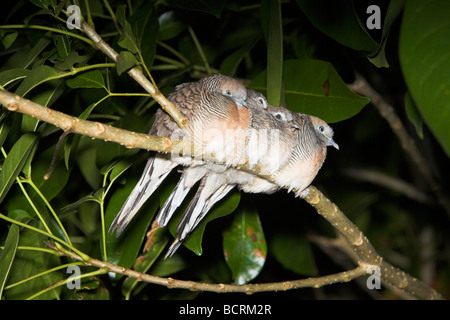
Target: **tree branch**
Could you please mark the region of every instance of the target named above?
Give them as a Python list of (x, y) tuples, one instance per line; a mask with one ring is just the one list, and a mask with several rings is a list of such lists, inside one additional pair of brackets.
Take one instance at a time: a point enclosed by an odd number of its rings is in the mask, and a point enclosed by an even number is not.
[[(127, 73), (150, 94), (173, 119), (174, 119), (181, 129), (184, 129), (188, 121), (174, 105), (160, 92), (158, 88), (153, 85), (144, 75), (141, 69), (135, 67), (130, 69)], [(94, 28), (84, 21), (81, 24), (81, 29), (94, 43), (96, 47), (116, 63), (119, 59), (119, 54), (97, 34)]]
[(416, 145), (415, 141), (410, 137), (401, 120), (397, 115), (393, 107), (385, 101), (379, 93), (373, 89), (364, 77), (360, 74), (356, 74), (356, 78), (354, 82), (348, 86), (349, 88), (358, 94), (363, 95), (371, 99), (371, 103), (376, 107), (380, 114), (388, 123), (394, 133), (398, 138), (403, 149), (407, 153), (417, 169), (427, 182), (436, 196), (440, 204), (450, 216), (450, 200), (438, 182), (433, 175), (425, 159), (420, 152)]
[(423, 282), (405, 273), (405, 272), (383, 260), (378, 254), (369, 241), (363, 234), (344, 214), (338, 207), (327, 198), (314, 186), (310, 186), (305, 191), (306, 196), (305, 201), (315, 208), (317, 212), (329, 222), (346, 240), (356, 255), (358, 264), (367, 268), (374, 266), (378, 267), (380, 271), (381, 281), (386, 285), (399, 291), (420, 299), (442, 299), (442, 296)]
[(321, 277), (312, 277), (304, 279), (294, 280), (279, 282), (256, 284), (235, 285), (231, 284), (216, 284), (174, 279), (169, 277), (167, 278), (154, 276), (119, 266), (103, 261), (92, 258), (85, 260), (75, 253), (66, 249), (57, 247), (52, 243), (47, 242), (47, 245), (54, 250), (60, 255), (68, 257), (81, 262), (88, 266), (93, 266), (101, 269), (105, 269), (109, 272), (121, 274), (145, 282), (164, 286), (170, 288), (188, 289), (192, 291), (206, 291), (220, 293), (224, 293), (239, 292), (249, 294), (271, 291), (284, 291), (308, 287), (318, 288), (323, 286), (337, 283), (348, 282), (365, 274), (366, 270), (363, 265), (355, 268), (355, 269)]
[(42, 121), (55, 125), (63, 130), (88, 136), (94, 139), (101, 139), (107, 141), (111, 141), (125, 146), (128, 148), (138, 148), (162, 152), (166, 152), (170, 150), (172, 146), (172, 141), (168, 138), (133, 132), (97, 122), (80, 119), (43, 106), (4, 90), (0, 90), (0, 104), (4, 105), (9, 110), (25, 114)]

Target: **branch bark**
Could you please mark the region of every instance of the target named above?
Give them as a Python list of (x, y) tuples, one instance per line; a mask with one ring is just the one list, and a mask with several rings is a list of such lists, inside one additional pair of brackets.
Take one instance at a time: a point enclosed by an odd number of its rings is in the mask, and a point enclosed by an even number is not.
[(442, 296), (423, 282), (407, 274), (398, 268), (393, 266), (384, 260), (376, 251), (367, 238), (344, 214), (338, 207), (327, 198), (314, 186), (310, 186), (305, 191), (306, 196), (305, 201), (315, 208), (318, 213), (323, 217), (345, 238), (357, 257), (357, 262), (360, 266), (364, 266), (368, 269), (372, 266), (378, 267), (380, 271), (381, 281), (386, 285), (399, 291), (420, 299), (442, 299)]
[(417, 147), (415, 142), (408, 133), (401, 120), (397, 115), (394, 109), (377, 91), (373, 89), (365, 78), (361, 74), (356, 74), (356, 78), (353, 83), (349, 85), (349, 88), (358, 94), (363, 95), (371, 99), (371, 103), (376, 107), (380, 114), (388, 123), (394, 133), (398, 138), (403, 149), (413, 162), (418, 170), (427, 182), (430, 187), (435, 194), (440, 204), (446, 211), (449, 216), (450, 214), (450, 199), (444, 191), (441, 186), (432, 173), (425, 159)]
[(168, 277), (168, 278), (154, 276), (142, 273), (103, 261), (92, 258), (84, 259), (75, 253), (63, 248), (57, 248), (53, 243), (46, 243), (49, 247), (56, 251), (59, 255), (68, 257), (82, 262), (87, 266), (92, 266), (112, 272), (135, 278), (140, 281), (164, 286), (168, 288), (188, 289), (192, 291), (206, 291), (220, 293), (224, 293), (239, 292), (249, 294), (271, 291), (284, 291), (302, 288), (311, 287), (318, 288), (323, 286), (337, 283), (348, 282), (365, 274), (366, 270), (363, 266), (359, 266), (352, 270), (342, 272), (325, 276), (279, 282), (256, 284), (235, 285), (229, 284), (218, 284), (181, 280)]
[(118, 128), (98, 122), (89, 121), (77, 118), (43, 106), (4, 90), (0, 90), (0, 104), (4, 105), (8, 110), (25, 114), (42, 121), (55, 125), (63, 130), (88, 136), (94, 139), (101, 139), (107, 141), (111, 141), (125, 146), (129, 148), (138, 148), (160, 152), (169, 152), (173, 144), (169, 138), (153, 136), (146, 134), (138, 133)]
[[(174, 105), (160, 92), (158, 88), (151, 83), (144, 75), (141, 69), (134, 67), (129, 70), (128, 74), (150, 94), (160, 105), (176, 122), (182, 129), (184, 129), (188, 121)], [(84, 21), (81, 24), (81, 29), (94, 43), (96, 47), (116, 63), (119, 59), (119, 54), (97, 34), (94, 28)]]

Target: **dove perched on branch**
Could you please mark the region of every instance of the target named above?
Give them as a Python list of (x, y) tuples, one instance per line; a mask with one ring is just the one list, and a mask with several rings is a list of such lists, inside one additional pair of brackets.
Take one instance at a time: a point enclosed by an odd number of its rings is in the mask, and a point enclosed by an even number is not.
[[(246, 192), (259, 193), (272, 193), (283, 187), (288, 188), (288, 192), (295, 189), (296, 196), (302, 195), (302, 191), (312, 182), (324, 162), (326, 155), (327, 146), (332, 146), (338, 149), (338, 145), (333, 141), (333, 131), (329, 125), (321, 119), (310, 115), (296, 113), (281, 107), (269, 106), (268, 111), (272, 116), (281, 121), (268, 124), (274, 128), (280, 128), (280, 141), (269, 140), (268, 147), (259, 157), (260, 165), (260, 173), (274, 176), (275, 178), (272, 182), (244, 172), (238, 172), (234, 169), (229, 169), (221, 174), (210, 172), (202, 181), (192, 201), (177, 226), (177, 236), (166, 254), (166, 258), (171, 256), (205, 216), (215, 203), (224, 197), (234, 186), (239, 185), (239, 189)], [(285, 156), (274, 160), (274, 156), (281, 154)], [(258, 126), (258, 122), (252, 125)], [(274, 173), (274, 169), (279, 171)]]
[[(196, 82), (178, 85), (168, 98), (175, 106), (188, 120), (185, 131), (181, 130), (173, 119), (166, 113), (159, 108), (156, 114), (156, 119), (149, 134), (172, 138), (191, 139), (197, 152), (217, 155), (220, 161), (231, 164), (239, 160), (239, 155), (228, 156), (227, 152), (233, 152), (228, 149), (225, 141), (221, 141), (215, 136), (223, 135), (228, 130), (237, 130), (248, 126), (249, 116), (245, 104), (247, 91), (244, 85), (236, 79), (219, 74), (215, 74), (201, 79)], [(120, 235), (141, 207), (173, 169), (180, 164), (186, 165), (192, 164), (191, 149), (182, 156), (157, 154), (149, 159), (137, 184), (110, 226), (109, 232), (112, 233), (116, 229), (116, 238)]]
[[(250, 170), (258, 166), (260, 174), (271, 175), (283, 167), (289, 159), (291, 150), (294, 146), (296, 127), (291, 121), (293, 117), (290, 113), (281, 108), (272, 114), (266, 111), (267, 107), (267, 101), (263, 95), (252, 90), (248, 90), (247, 101), (247, 106), (251, 114), (251, 126), (248, 131), (246, 150), (246, 161)], [(221, 170), (210, 170), (201, 181), (198, 189), (187, 209), (182, 216), (177, 226), (177, 237), (167, 252), (166, 257), (171, 256), (205, 216), (212, 207), (237, 185), (243, 190), (250, 192), (261, 192), (272, 193), (279, 189), (278, 186), (264, 179), (247, 172), (232, 168), (223, 169)], [(185, 168), (183, 175), (189, 176), (189, 171), (193, 168)], [(172, 194), (176, 194), (178, 190), (178, 184)]]

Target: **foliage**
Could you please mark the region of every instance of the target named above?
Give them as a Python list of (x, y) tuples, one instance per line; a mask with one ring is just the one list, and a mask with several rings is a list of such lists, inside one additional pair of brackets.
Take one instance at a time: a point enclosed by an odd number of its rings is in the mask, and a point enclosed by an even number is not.
[[(413, 1), (289, 0), (236, 1), (214, 0), (192, 1), (80, 1), (81, 11), (86, 20), (94, 22), (97, 32), (120, 53), (120, 64), (112, 64), (80, 31), (68, 29), (63, 11), (66, 1), (21, 1), (1, 18), (0, 34), (1, 44), (0, 86), (43, 105), (83, 119), (92, 119), (137, 132), (148, 132), (158, 105), (125, 72), (136, 64), (144, 69), (164, 94), (170, 93), (175, 85), (217, 72), (240, 78), (250, 87), (265, 93), (271, 103), (284, 105), (293, 110), (319, 116), (333, 124), (340, 151), (331, 150), (314, 184), (324, 190), (369, 238), (382, 256), (412, 274), (430, 282), (441, 292), (448, 295), (448, 218), (387, 125), (367, 99), (350, 91), (345, 84), (352, 81), (354, 71), (367, 75), (373, 84), (395, 107), (434, 173), (445, 187), (450, 142), (449, 119), (450, 93), (448, 2), (443, 1)], [(64, 137), (51, 178), (44, 179), (60, 136), (60, 131), (31, 117), (10, 112), (3, 108), (0, 112), (0, 145), (2, 153), (2, 170), (0, 176), (0, 214), (30, 227), (19, 227), (0, 219), (0, 297), (7, 299), (34, 299), (191, 298), (184, 292), (176, 292), (83, 267), (82, 290), (68, 290), (66, 267), (80, 263), (56, 256), (44, 243), (50, 238), (62, 239), (78, 252), (122, 266), (155, 275), (222, 283), (269, 282), (336, 272), (349, 268), (351, 261), (310, 241), (312, 235), (333, 235), (330, 227), (304, 202), (283, 191), (270, 195), (231, 194), (217, 205), (174, 257), (164, 260), (163, 255), (173, 236), (164, 229), (155, 234), (150, 252), (141, 251), (152, 219), (175, 185), (179, 174), (172, 174), (118, 239), (106, 232), (111, 222), (137, 181), (148, 157), (148, 152), (128, 149), (117, 144), (71, 135)], [(409, 198), (400, 190), (357, 179), (346, 172), (352, 168), (371, 170), (407, 182), (426, 198)], [(367, 290), (354, 283), (344, 287), (322, 289), (326, 297), (364, 298), (369, 296)], [(383, 19), (382, 30), (366, 29), (367, 7), (374, 2), (379, 3)], [(284, 293), (271, 293), (270, 298), (289, 297), (314, 298), (315, 294), (307, 289)], [(381, 291), (369, 293), (390, 298), (389, 292)], [(167, 229), (174, 232), (176, 219)]]

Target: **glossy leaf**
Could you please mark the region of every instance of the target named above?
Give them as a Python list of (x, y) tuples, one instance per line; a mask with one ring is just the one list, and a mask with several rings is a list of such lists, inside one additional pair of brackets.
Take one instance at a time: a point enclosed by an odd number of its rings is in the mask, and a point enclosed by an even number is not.
[(27, 133), (20, 138), (14, 145), (8, 154), (3, 164), (1, 173), (0, 174), (0, 203), (4, 200), (8, 192), (27, 161), (37, 141), (37, 136), (31, 133)]
[(409, 92), (407, 92), (404, 99), (405, 107), (406, 114), (411, 123), (413, 124), (416, 130), (417, 135), (422, 139), (423, 139), (423, 120)]
[(377, 44), (360, 25), (353, 9), (352, 0), (337, 1), (333, 0), (296, 0), (299, 6), (314, 26), (318, 29), (338, 42), (353, 49), (362, 51), (371, 52), (377, 49)]
[(161, 41), (167, 40), (171, 39), (175, 37), (182, 31), (186, 28), (186, 25), (179, 19), (175, 15), (174, 11), (168, 11), (161, 14), (158, 19), (159, 21), (159, 31), (158, 36)]
[(134, 66), (137, 62), (136, 58), (135, 57), (131, 52), (125, 51), (121, 51), (119, 55), (119, 60), (116, 65), (116, 67), (118, 75), (120, 75)]
[(448, 12), (450, 12), (450, 2), (425, 0), (421, 1), (406, 1), (404, 14), (402, 22), (399, 46), (399, 53), (401, 65), (408, 88), (425, 122), (441, 145), (448, 157), (450, 155), (450, 99), (450, 44), (449, 40), (450, 32), (450, 25), (448, 21)]
[(129, 20), (134, 36), (143, 60), (143, 61), (149, 70), (153, 64), (153, 62), (156, 52), (156, 45), (158, 37), (158, 28), (159, 30), (158, 17), (156, 11), (152, 4), (148, 4), (135, 13)]
[(290, 234), (276, 234), (271, 241), (270, 251), (275, 257), (285, 268), (298, 274), (312, 276), (317, 274), (317, 270), (314, 262), (314, 258), (308, 241), (302, 236)]
[(27, 69), (17, 68), (13, 68), (15, 69), (10, 69), (0, 72), (0, 85), (4, 87), (13, 82), (19, 80), (26, 78), (30, 72), (31, 71)]
[[(107, 234), (106, 239), (107, 253), (108, 261), (112, 263), (120, 265), (129, 268), (133, 265), (140, 250), (151, 221), (159, 205), (158, 201), (154, 200), (157, 196), (150, 198), (133, 219), (120, 237), (116, 238), (114, 234)], [(105, 217), (106, 229), (109, 229), (110, 225), (136, 184), (137, 180), (131, 180), (122, 188), (116, 190), (107, 203)]]
[(15, 93), (20, 96), (24, 96), (31, 90), (36, 87), (40, 84), (45, 82), (53, 78), (57, 74), (57, 70), (51, 67), (44, 65), (33, 68), (17, 89)]
[(23, 55), (20, 56), (20, 59), (16, 59), (14, 65), (12, 65), (12, 67), (19, 68), (28, 68), (42, 52), (51, 42), (51, 32), (47, 32), (47, 33), (40, 37), (40, 38), (36, 44), (29, 50)]
[(74, 88), (105, 88), (105, 85), (103, 76), (99, 70), (95, 70), (91, 71), (88, 71), (76, 76), (75, 78), (67, 80), (66, 83), (69, 87)]
[[(157, 229), (154, 234), (152, 240), (153, 244), (149, 250), (142, 255), (137, 258), (134, 264), (133, 269), (139, 272), (146, 273), (152, 266), (163, 251), (168, 241), (168, 237), (163, 229)], [(136, 286), (139, 282), (136, 278), (127, 278), (122, 285), (122, 293), (126, 296), (130, 296), (132, 291)]]
[(405, 0), (394, 0), (390, 2), (386, 15), (383, 20), (384, 20), (382, 31), (381, 41), (377, 49), (368, 57), (369, 61), (373, 63), (376, 67), (390, 67), (386, 57), (385, 49), (389, 36), (393, 22), (395, 21), (402, 11), (404, 6)]
[[(283, 78), (285, 93), (286, 107), (296, 112), (305, 113), (317, 116), (330, 123), (345, 120), (357, 114), (370, 100), (352, 92), (343, 81), (330, 63), (324, 61), (309, 59), (303, 59), (301, 60), (288, 60), (284, 62)], [(251, 87), (263, 93), (266, 91), (265, 85), (266, 71), (263, 71), (252, 80)]]
[[(203, 251), (201, 245), (204, 231), (208, 222), (217, 218), (225, 216), (235, 211), (238, 206), (240, 199), (240, 192), (234, 191), (227, 195), (226, 197), (216, 204), (197, 226), (191, 234), (186, 241), (184, 241), (183, 245), (198, 255), (202, 255)], [(176, 236), (176, 226), (181, 216), (179, 215), (171, 219), (169, 223), (169, 229), (172, 235)], [(187, 197), (184, 204), (184, 207), (180, 207), (179, 212), (183, 213), (187, 206), (189, 202)]]
[(19, 239), (19, 227), (16, 225), (11, 225), (3, 250), (0, 250), (0, 300), (1, 300), (4, 287), (8, 278), (11, 267), (13, 263)]
[[(16, 254), (13, 266), (12, 265), (10, 276), (8, 283), (12, 284), (60, 265), (60, 261), (58, 257), (49, 253), (37, 250), (19, 250)], [(9, 300), (23, 300), (49, 287), (63, 279), (63, 271), (54, 271), (56, 272), (46, 273), (38, 277), (6, 290), (4, 294), (5, 298)], [(25, 229), (21, 231), (19, 242), (19, 246), (42, 248), (48, 248), (44, 241), (49, 241), (46, 236), (30, 230)], [(58, 299), (61, 291), (61, 286), (56, 288), (34, 298), (38, 300)], [(30, 223), (33, 227), (42, 228), (42, 224), (36, 220)]]
[(282, 105), (282, 99), (283, 55), (283, 31), (281, 9), (281, 5), (280, 0), (264, 0), (261, 5), (261, 10), (266, 19), (262, 19), (264, 25), (263, 27), (267, 35), (267, 75), (266, 79), (267, 97), (268, 103), (272, 105)]
[(225, 258), (232, 272), (235, 283), (241, 285), (246, 283), (253, 279), (259, 274), (263, 267), (266, 259), (267, 251), (267, 245), (257, 211), (246, 209), (241, 209), (235, 216), (232, 224), (223, 234), (224, 239), (223, 246)]

